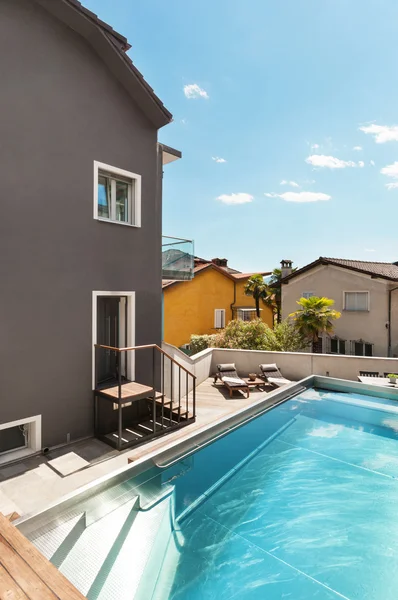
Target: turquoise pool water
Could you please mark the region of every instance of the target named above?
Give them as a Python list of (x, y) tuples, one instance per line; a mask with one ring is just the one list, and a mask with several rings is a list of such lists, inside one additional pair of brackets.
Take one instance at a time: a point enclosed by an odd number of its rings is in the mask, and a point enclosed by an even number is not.
[(398, 590), (398, 403), (376, 397), (311, 389), (277, 407), (162, 473), (163, 484), (174, 485), (175, 516), (172, 560), (165, 558), (153, 596), (156, 600), (267, 600), (292, 599), (296, 600), (344, 598), (348, 599), (397, 600)]
[(57, 511), (31, 518), (22, 529), (45, 556), (90, 600), (308, 600), (312, 599), (395, 600), (398, 596), (398, 402), (385, 398), (390, 392), (380, 390), (381, 397), (315, 389), (309, 389), (234, 430), (169, 468), (152, 467), (138, 474), (138, 469), (111, 477), (107, 483), (87, 494), (81, 493), (61, 505)]

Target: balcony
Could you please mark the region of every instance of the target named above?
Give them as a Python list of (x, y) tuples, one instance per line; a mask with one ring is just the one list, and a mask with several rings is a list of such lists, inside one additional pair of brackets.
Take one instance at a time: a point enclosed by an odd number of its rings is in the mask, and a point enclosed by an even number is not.
[(194, 275), (194, 244), (192, 240), (189, 240), (167, 236), (162, 236), (162, 278), (175, 281), (182, 281), (191, 280)]

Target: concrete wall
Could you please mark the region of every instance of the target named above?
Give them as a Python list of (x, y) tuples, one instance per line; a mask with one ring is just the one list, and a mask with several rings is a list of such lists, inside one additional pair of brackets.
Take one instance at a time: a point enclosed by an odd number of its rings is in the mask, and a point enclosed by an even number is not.
[[(170, 356), (185, 368), (197, 378), (196, 383), (198, 385), (207, 379), (211, 371), (213, 349), (208, 349), (191, 357), (189, 357), (177, 348), (164, 342), (162, 344), (162, 349)], [(178, 382), (178, 367), (173, 367), (167, 359), (165, 359), (165, 385), (166, 395), (170, 397), (172, 370), (173, 369), (174, 382)], [(193, 379), (188, 376), (188, 392), (192, 391), (193, 385)], [(182, 383), (182, 387), (183, 393), (185, 393), (186, 387), (186, 378), (183, 378)]]
[(216, 364), (234, 362), (240, 375), (245, 376), (250, 372), (259, 372), (259, 364), (266, 363), (276, 363), (285, 377), (294, 380), (298, 380), (313, 374), (333, 377), (355, 381), (360, 371), (377, 371), (382, 375), (386, 373), (398, 373), (398, 359), (373, 357), (372, 358), (351, 356), (304, 353), (267, 352), (243, 350), (214, 349), (212, 354), (211, 373), (216, 372)]
[[(298, 276), (282, 286), (282, 313), (283, 319), (299, 308), (296, 303), (302, 296), (304, 292), (312, 292), (318, 296), (323, 296), (333, 299), (335, 303), (334, 308), (341, 312), (341, 318), (334, 322), (334, 334), (348, 341), (361, 339), (374, 344), (373, 349), (374, 356), (388, 356), (388, 330), (385, 325), (388, 321), (388, 292), (389, 282), (382, 279), (373, 279), (369, 276), (330, 265), (324, 265), (315, 268)], [(370, 296), (370, 310), (366, 312), (344, 311), (343, 298), (343, 291), (369, 291)], [(395, 338), (393, 348), (398, 342), (398, 338)], [(349, 347), (345, 350), (349, 353)]]
[[(157, 148), (157, 132), (85, 40), (50, 15), (31, 0), (0, 2), (0, 75), (2, 83), (0, 98), (0, 161), (1, 199), (0, 239), (1, 323), (0, 349), (1, 423), (43, 414), (43, 447), (64, 442), (69, 432), (72, 440), (93, 433), (93, 417), (91, 375), (92, 363), (92, 290), (136, 291), (136, 344), (161, 341), (161, 208)], [(93, 164), (95, 160), (142, 175), (142, 225), (140, 229), (93, 220)]]
[(217, 363), (235, 363), (240, 376), (246, 376), (251, 372), (259, 373), (259, 365), (265, 363), (276, 363), (285, 377), (292, 380), (300, 380), (313, 374), (323, 376), (327, 376), (356, 381), (360, 371), (377, 371), (382, 375), (386, 373), (398, 373), (398, 358), (363, 357), (305, 353), (294, 353), (225, 349), (208, 349), (193, 356), (189, 357), (173, 346), (162, 343), (163, 349), (197, 376), (197, 386), (216, 372)]

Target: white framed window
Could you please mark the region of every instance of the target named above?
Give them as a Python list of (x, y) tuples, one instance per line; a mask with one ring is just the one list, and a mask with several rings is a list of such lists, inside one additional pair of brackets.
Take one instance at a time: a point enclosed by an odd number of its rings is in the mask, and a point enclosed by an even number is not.
[(302, 297), (306, 299), (310, 298), (311, 297), (315, 296), (315, 293), (311, 291), (305, 291), (303, 292), (302, 293)]
[(215, 309), (214, 314), (214, 328), (217, 329), (221, 329), (225, 328), (225, 309)]
[(141, 176), (131, 172), (102, 163), (94, 160), (94, 218), (98, 220), (137, 227), (141, 227)]
[(242, 309), (237, 309), (236, 314), (236, 318), (243, 321), (248, 322), (255, 319), (257, 315), (256, 314), (256, 309), (254, 308), (240, 308)]
[(343, 306), (345, 311), (369, 311), (369, 291), (358, 291), (352, 292), (347, 290), (344, 294), (344, 302)]

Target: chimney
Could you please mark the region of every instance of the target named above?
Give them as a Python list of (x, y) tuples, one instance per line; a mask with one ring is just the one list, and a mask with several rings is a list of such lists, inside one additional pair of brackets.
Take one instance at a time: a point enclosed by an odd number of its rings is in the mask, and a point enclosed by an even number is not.
[(282, 279), (288, 276), (292, 273), (292, 261), (290, 260), (282, 260), (281, 263), (281, 275)]
[(228, 260), (224, 258), (213, 258), (211, 262), (217, 266), (222, 267), (227, 267), (228, 263)]

